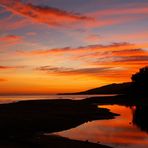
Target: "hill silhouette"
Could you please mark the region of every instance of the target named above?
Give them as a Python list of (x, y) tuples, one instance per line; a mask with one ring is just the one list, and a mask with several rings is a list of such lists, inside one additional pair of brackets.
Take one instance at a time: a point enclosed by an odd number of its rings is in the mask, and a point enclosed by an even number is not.
[(81, 95), (85, 94), (83, 95), (88, 94), (126, 94), (131, 88), (131, 82), (126, 82), (124, 83), (115, 83), (107, 85), (100, 87), (95, 88), (80, 92), (72, 93), (65, 93), (61, 95)]
[(59, 95), (80, 95), (91, 94), (89, 95), (96, 94), (130, 94), (147, 95), (148, 87), (148, 66), (144, 66), (146, 67), (140, 68), (138, 72), (132, 75), (131, 78), (132, 81), (130, 82), (118, 83), (114, 83), (107, 85), (95, 88), (80, 92), (70, 93), (64, 93)]

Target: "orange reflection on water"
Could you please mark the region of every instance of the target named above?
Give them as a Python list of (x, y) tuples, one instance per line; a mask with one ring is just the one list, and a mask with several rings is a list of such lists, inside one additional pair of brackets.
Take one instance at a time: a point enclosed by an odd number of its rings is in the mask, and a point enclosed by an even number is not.
[(111, 111), (112, 112), (120, 114), (121, 115), (115, 118), (116, 119), (106, 120), (100, 120), (89, 122), (67, 131), (56, 133), (56, 134), (73, 139), (84, 140), (84, 141), (87, 140), (93, 142), (101, 142), (101, 143), (115, 147), (124, 147), (126, 146), (128, 148), (147, 148), (148, 146), (148, 134), (139, 130), (137, 127), (132, 124), (132, 120), (133, 108), (132, 109), (127, 107), (115, 105), (107, 105), (103, 106), (100, 106), (104, 108), (109, 108)]

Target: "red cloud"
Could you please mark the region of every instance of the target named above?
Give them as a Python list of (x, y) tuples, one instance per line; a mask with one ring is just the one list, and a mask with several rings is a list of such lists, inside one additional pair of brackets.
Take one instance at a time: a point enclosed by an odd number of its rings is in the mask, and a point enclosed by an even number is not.
[(137, 45), (132, 44), (124, 42), (122, 43), (115, 43), (107, 45), (91, 45), (74, 48), (69, 48), (71, 47), (53, 49), (41, 50), (26, 51), (22, 52), (22, 51), (17, 53), (20, 54), (28, 56), (37, 55), (50, 55), (51, 58), (55, 56), (58, 57), (56, 56), (64, 57), (64, 55), (69, 55), (69, 60), (71, 61), (75, 60), (80, 61), (87, 62), (87, 64), (91, 64), (91, 63), (95, 65), (96, 63), (99, 64), (113, 65), (112, 63), (119, 65), (117, 66), (124, 65), (129, 62), (129, 64), (130, 66), (132, 62), (134, 66), (135, 64), (133, 63), (138, 62), (142, 62), (141, 66), (142, 65), (143, 67), (143, 64), (148, 64), (148, 53), (147, 51), (140, 48), (136, 48), (139, 46)]
[(21, 41), (22, 39), (22, 37), (21, 36), (11, 35), (8, 35), (0, 37), (0, 42), (12, 43), (16, 43)]
[(6, 66), (0, 66), (0, 70), (11, 69), (12, 69), (16, 67)]
[(0, 4), (5, 7), (6, 7), (6, 9), (12, 12), (12, 13), (26, 17), (36, 22), (43, 23), (47, 24), (51, 26), (60, 26), (66, 24), (73, 23), (81, 21), (85, 21), (92, 20), (91, 18), (70, 12), (69, 12), (55, 8), (46, 6), (48, 7), (37, 6), (35, 5), (22, 3), (20, 0), (0, 0)]
[[(29, 22), (35, 22), (47, 24), (50, 26), (63, 26), (68, 25), (72, 23), (79, 23), (79, 26), (82, 26), (81, 22), (85, 22), (83, 24), (83, 28), (95, 28), (113, 25), (120, 24), (127, 22), (129, 22), (139, 20), (145, 18), (145, 15), (142, 16), (138, 14), (147, 14), (148, 12), (147, 7), (141, 7), (137, 6), (133, 8), (121, 8), (100, 10), (93, 12), (88, 12), (85, 16), (75, 13), (69, 12), (55, 8), (47, 6), (46, 7), (34, 5), (31, 4), (26, 2), (26, 3), (21, 2), (21, 0), (0, 0), (0, 5), (1, 5), (7, 9), (7, 10), (12, 12), (13, 14), (20, 15), (26, 18), (30, 18), (27, 20), (32, 20)], [(18, 25), (16, 24), (13, 26), (15, 27)], [(23, 23), (22, 25), (26, 24), (23, 22), (20, 22)], [(118, 14), (121, 17), (117, 17)]]
[(63, 54), (68, 53), (80, 55), (78, 54), (83, 53), (89, 53), (93, 54), (92, 53), (108, 51), (115, 51), (113, 50), (117, 51), (125, 49), (130, 49), (136, 47), (134, 46), (136, 45), (132, 44), (126, 42), (123, 42), (119, 43), (114, 43), (107, 45), (98, 44), (94, 45), (82, 46), (74, 48), (68, 47), (62, 48), (46, 49), (37, 50), (29, 51), (19, 51), (17, 52), (23, 55), (41, 55), (58, 54)]

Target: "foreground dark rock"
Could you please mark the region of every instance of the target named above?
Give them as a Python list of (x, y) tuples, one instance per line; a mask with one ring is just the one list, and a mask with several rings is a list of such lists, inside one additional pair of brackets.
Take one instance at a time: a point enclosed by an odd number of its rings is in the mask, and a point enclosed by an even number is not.
[(86, 141), (73, 140), (54, 135), (51, 135), (47, 136), (43, 136), (27, 139), (15, 140), (4, 141), (0, 142), (0, 148), (35, 148), (33, 147), (38, 148), (84, 148), (111, 148), (111, 147), (95, 143), (93, 143)]
[[(1, 104), (0, 107), (0, 133), (1, 131), (0, 140), (0, 144), (1, 144), (5, 141), (9, 141), (5, 143), (10, 144), (10, 140), (11, 141), (13, 145), (14, 143), (18, 144), (22, 144), (23, 139), (23, 143), (27, 143), (28, 139), (30, 140), (35, 137), (37, 137), (44, 134), (45, 133), (51, 133), (60, 131), (72, 128), (89, 121), (101, 119), (110, 119), (114, 118), (117, 114), (111, 113), (108, 109), (98, 108), (95, 104), (82, 101), (64, 100), (37, 100), (35, 101), (24, 101), (8, 104)], [(69, 142), (70, 143), (74, 143), (72, 141), (68, 140)], [(66, 141), (66, 139), (61, 141)], [(81, 142), (77, 142), (80, 143), (81, 145)]]

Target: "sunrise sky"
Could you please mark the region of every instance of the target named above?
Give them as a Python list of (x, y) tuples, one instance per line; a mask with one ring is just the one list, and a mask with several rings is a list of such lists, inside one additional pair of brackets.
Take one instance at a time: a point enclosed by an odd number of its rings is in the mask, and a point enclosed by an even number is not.
[(131, 75), (136, 72), (140, 68), (148, 65), (148, 0), (0, 0), (0, 94), (30, 94), (41, 93), (39, 94), (50, 93), (67, 92), (80, 91), (112, 83), (126, 82), (130, 80)]

